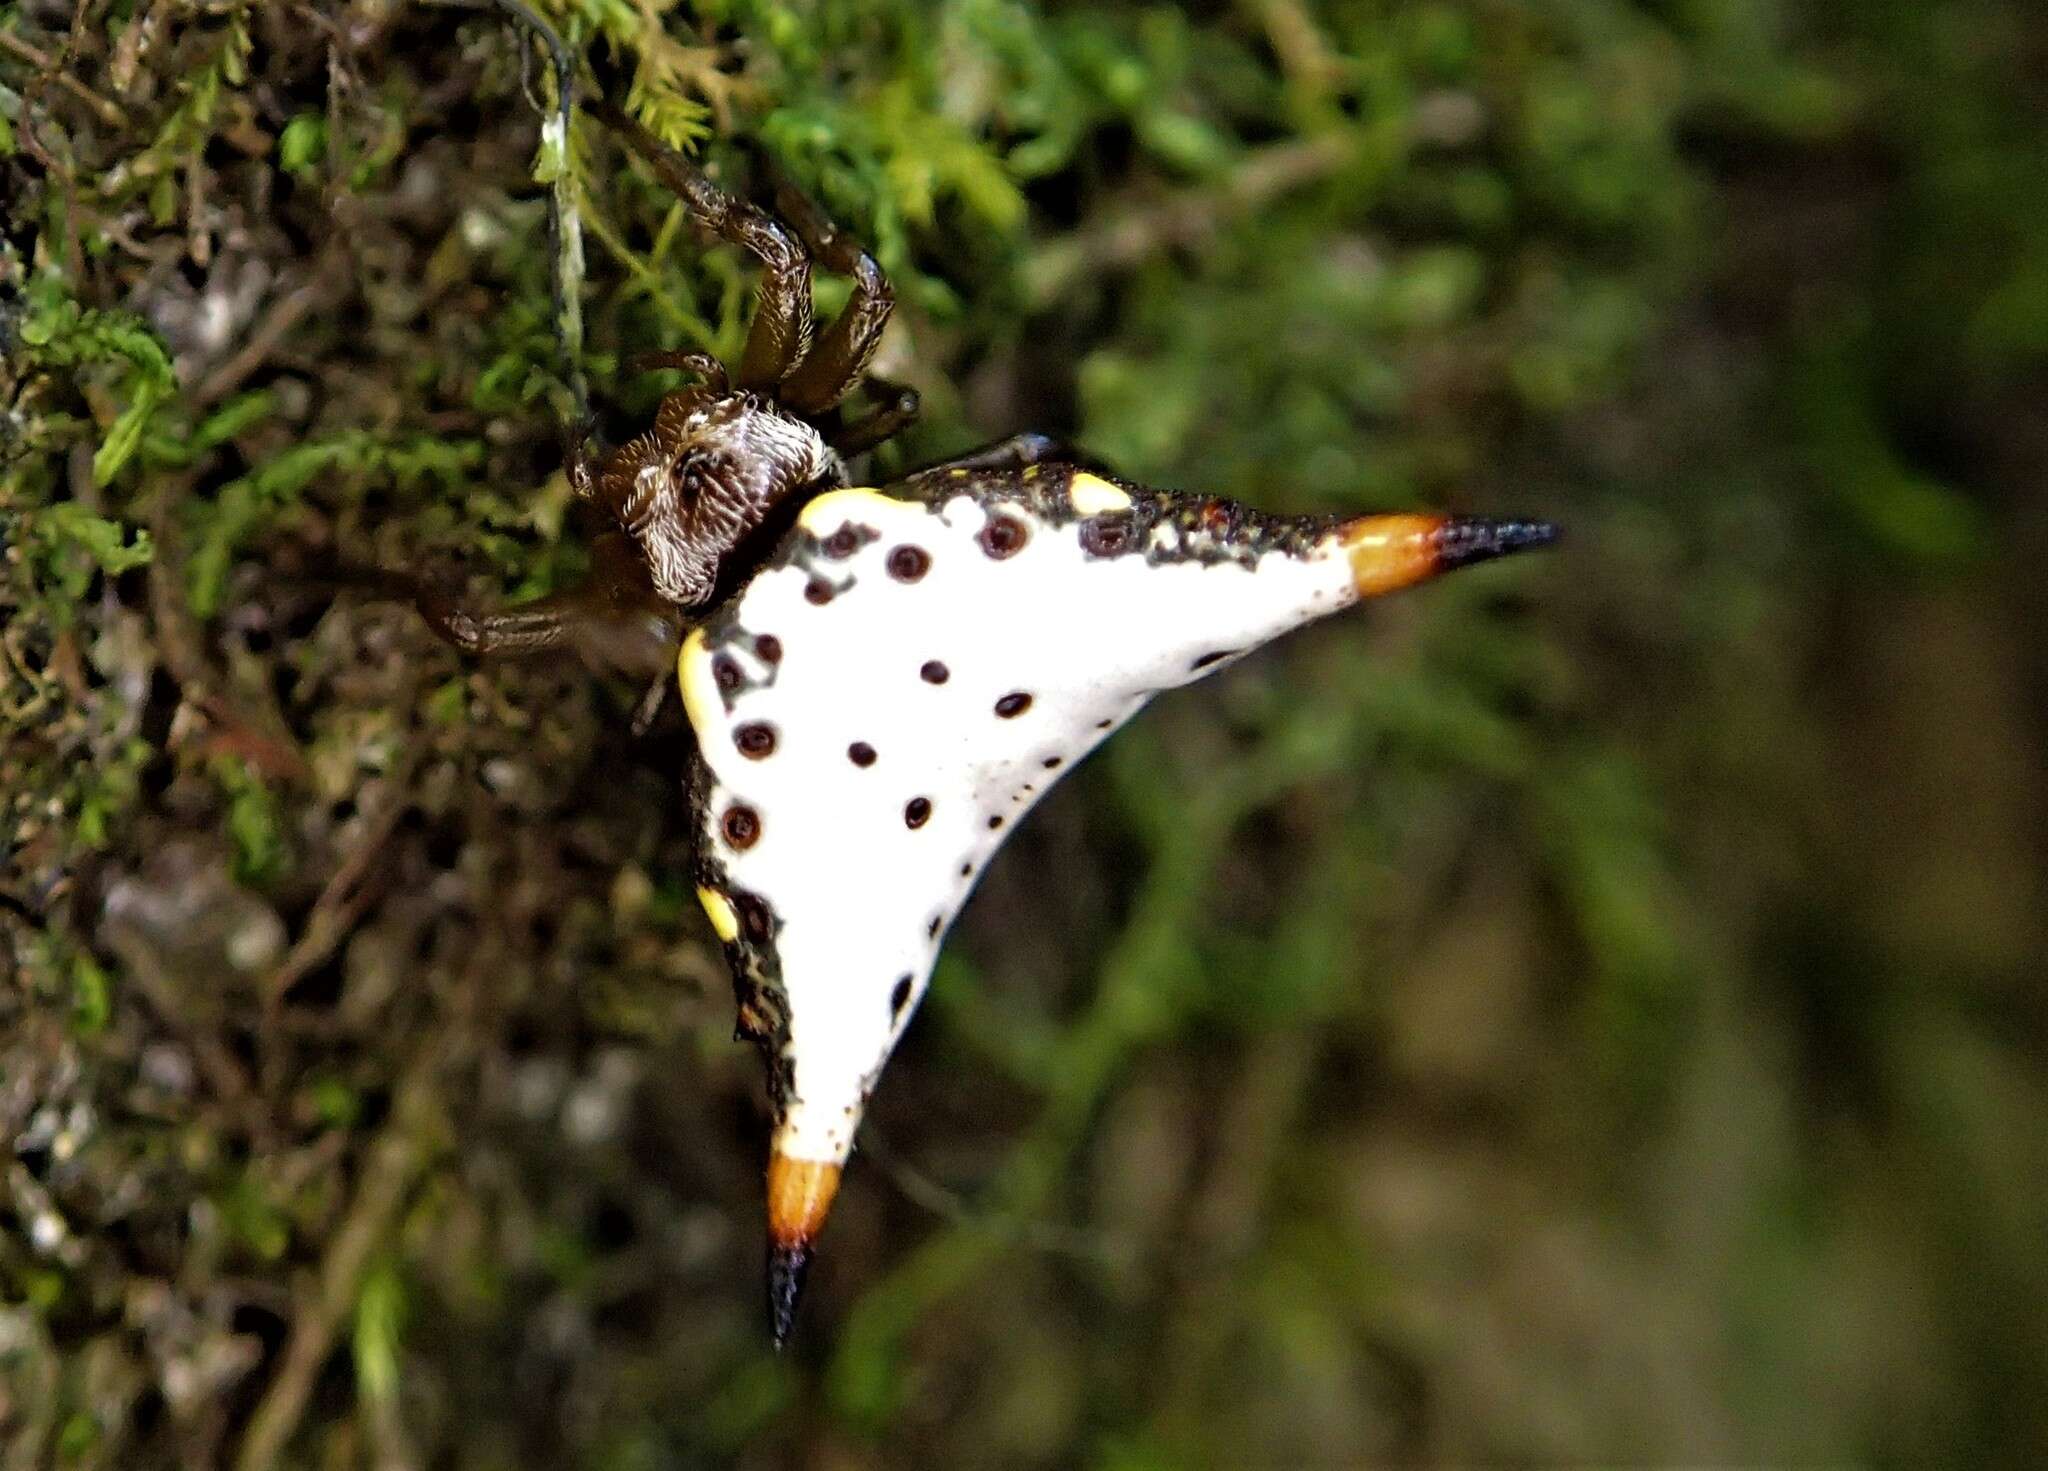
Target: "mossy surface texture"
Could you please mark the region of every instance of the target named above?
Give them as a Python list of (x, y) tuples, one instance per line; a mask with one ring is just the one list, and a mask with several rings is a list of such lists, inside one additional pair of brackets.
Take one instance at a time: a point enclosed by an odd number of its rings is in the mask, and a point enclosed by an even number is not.
[(1073, 436), (1125, 476), (1299, 513), (1440, 508), (1556, 519), (1567, 543), (1322, 625), (1157, 706), (1050, 796), (991, 867), (871, 1112), (792, 1347), (768, 1351), (759, 1286), (763, 1089), (690, 875), (680, 712), (633, 733), (640, 689), (567, 658), (478, 664), (443, 647), (368, 574), (395, 567), (504, 603), (580, 577), (590, 536), (561, 478), (555, 419), (576, 398), (547, 223), (551, 195), (581, 227), (580, 372), (614, 440), (642, 426), (665, 382), (621, 366), (653, 349), (739, 349), (752, 281), (589, 119), (552, 141), (548, 54), (501, 11), (428, 4), (41, 0), (0, 11), (0, 1463), (72, 1467), (1262, 1466), (1432, 1462), (2022, 1463), (2048, 1443), (2048, 878), (2048, 581), (2048, 24), (2026, 0), (1094, 4), (537, 0), (580, 73), (737, 184), (764, 150), (883, 260), (901, 304), (877, 369), (923, 393), (927, 417), (866, 479), (1025, 427)]

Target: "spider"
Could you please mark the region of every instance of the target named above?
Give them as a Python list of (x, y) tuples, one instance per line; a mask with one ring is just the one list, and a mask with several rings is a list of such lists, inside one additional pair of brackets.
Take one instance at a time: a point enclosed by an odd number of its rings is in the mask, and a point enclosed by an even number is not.
[[(699, 897), (733, 972), (740, 1034), (762, 1050), (775, 1120), (766, 1178), (769, 1323), (778, 1347), (789, 1337), (807, 1270), (873, 1086), (923, 994), (943, 938), (989, 858), (1039, 796), (1154, 694), (1219, 669), (1287, 630), (1361, 600), (1554, 539), (1549, 523), (1412, 514), (1336, 518), (1272, 516), (1233, 501), (1137, 486), (1045, 434), (1016, 434), (878, 489), (852, 486), (847, 461), (911, 424), (917, 395), (883, 385), (879, 407), (845, 420), (839, 407), (864, 380), (894, 302), (879, 264), (791, 187), (777, 187), (775, 215), (730, 196), (615, 106), (589, 108), (647, 160), (702, 228), (752, 255), (762, 274), (757, 307), (736, 376), (705, 353), (660, 354), (646, 364), (683, 370), (697, 381), (664, 397), (648, 432), (595, 456), (587, 423), (566, 433), (569, 484), (609, 516), (588, 585), (511, 609), (475, 610), (429, 587), (408, 592), (438, 635), (475, 655), (571, 647), (625, 670), (674, 672), (699, 747), (689, 788)], [(822, 331), (813, 330), (810, 277), (814, 262), (853, 279), (848, 304)]]

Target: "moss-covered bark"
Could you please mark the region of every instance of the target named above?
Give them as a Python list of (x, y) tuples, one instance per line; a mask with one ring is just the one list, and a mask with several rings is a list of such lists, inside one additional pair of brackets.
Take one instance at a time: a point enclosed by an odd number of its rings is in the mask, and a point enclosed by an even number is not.
[(573, 579), (584, 557), (554, 442), (567, 382), (545, 208), (557, 179), (586, 240), (583, 370), (615, 436), (644, 420), (660, 383), (620, 373), (634, 351), (739, 346), (748, 281), (596, 127), (546, 146), (547, 56), (499, 13), (430, 4), (0, 4), (0, 1463), (12, 1465), (1343, 1464), (1382, 1460), (2016, 1460), (2045, 1441), (2047, 1125), (2041, 553), (2048, 538), (2048, 36), (2025, 0), (1843, 6), (1782, 0), (1081, 5), (538, 2), (584, 73), (736, 179), (757, 142), (879, 252), (904, 303), (880, 368), (923, 391), (928, 422), (874, 474), (1014, 428), (1068, 431), (1132, 476), (1299, 509), (1518, 509), (1566, 522), (1570, 550), (1320, 629), (1150, 713), (1036, 813), (992, 872), (876, 1105), (798, 1344), (772, 1357), (758, 1321), (760, 1087), (711, 938), (688, 899), (677, 714), (633, 736), (636, 691), (565, 662), (472, 666), (334, 570), (402, 566), (517, 599)]

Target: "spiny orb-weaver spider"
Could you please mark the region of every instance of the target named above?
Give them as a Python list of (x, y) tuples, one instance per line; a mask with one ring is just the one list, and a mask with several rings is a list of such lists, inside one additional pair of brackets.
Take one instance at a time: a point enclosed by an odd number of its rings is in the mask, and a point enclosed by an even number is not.
[[(791, 188), (776, 190), (777, 217), (734, 198), (612, 105), (590, 107), (648, 161), (698, 224), (756, 259), (763, 281), (736, 382), (712, 356), (679, 352), (651, 360), (700, 380), (663, 398), (651, 430), (596, 458), (586, 424), (569, 435), (567, 478), (617, 526), (598, 541), (589, 585), (511, 609), (474, 612), (430, 588), (411, 591), (437, 633), (471, 653), (577, 647), (626, 669), (675, 670), (699, 749), (691, 782), (698, 894), (733, 971), (740, 1033), (762, 1049), (776, 1121), (766, 1174), (769, 1313), (778, 1346), (789, 1334), (811, 1256), (872, 1089), (924, 992), (942, 941), (985, 865), (1020, 818), (1072, 765), (1158, 693), (1221, 668), (1282, 633), (1359, 601), (1555, 538), (1547, 522), (1404, 514), (1338, 518), (1272, 516), (1232, 501), (1132, 485), (1043, 435), (1018, 434), (880, 489), (850, 486), (846, 461), (909, 425), (917, 397), (891, 389), (868, 415), (842, 423), (838, 406), (865, 377), (893, 304), (879, 264)], [(854, 282), (843, 312), (814, 335), (810, 279), (813, 260)]]

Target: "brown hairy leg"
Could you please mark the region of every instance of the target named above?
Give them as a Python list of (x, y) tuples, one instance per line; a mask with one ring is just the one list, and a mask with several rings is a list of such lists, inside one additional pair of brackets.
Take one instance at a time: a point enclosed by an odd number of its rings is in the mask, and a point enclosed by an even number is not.
[(586, 108), (626, 141), (651, 166), (700, 224), (722, 239), (750, 253), (764, 268), (754, 317), (738, 374), (739, 387), (768, 392), (784, 380), (809, 349), (812, 337), (811, 261), (800, 239), (773, 216), (724, 192), (693, 162), (661, 142), (608, 99), (586, 102)]
[(411, 601), (434, 632), (456, 648), (473, 655), (521, 655), (571, 648), (592, 666), (650, 678), (671, 679), (678, 646), (688, 626), (681, 611), (654, 593), (637, 548), (623, 533), (607, 532), (594, 540), (591, 578), (579, 586), (511, 607), (479, 608), (441, 588), (404, 573), (381, 571), (351, 575), (347, 580), (368, 582), (388, 595)]
[(878, 346), (894, 306), (893, 290), (877, 261), (863, 246), (838, 229), (814, 202), (778, 174), (775, 178), (774, 201), (777, 212), (795, 232), (814, 259), (833, 272), (853, 278), (854, 289), (842, 311), (819, 336), (810, 353), (783, 382), (779, 397), (790, 410), (811, 417), (834, 407), (861, 382)]

